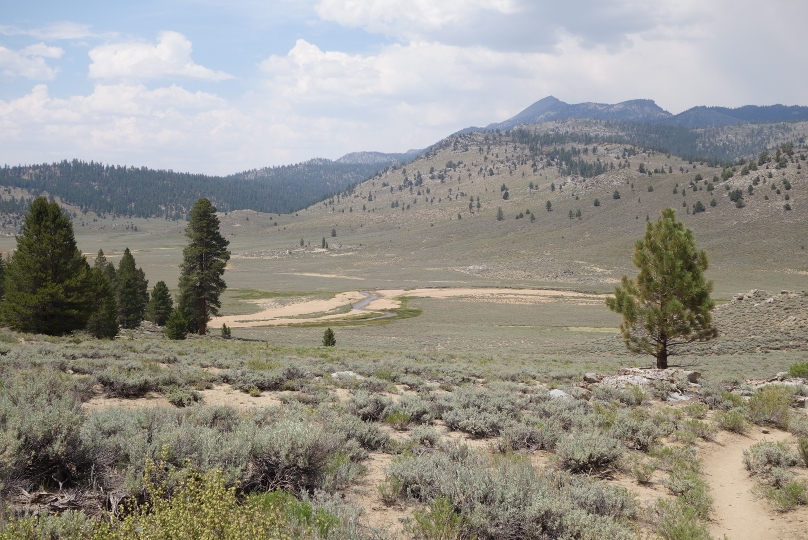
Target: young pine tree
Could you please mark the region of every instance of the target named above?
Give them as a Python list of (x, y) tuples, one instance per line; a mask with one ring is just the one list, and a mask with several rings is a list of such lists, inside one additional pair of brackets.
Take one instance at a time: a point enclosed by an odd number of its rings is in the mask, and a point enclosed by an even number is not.
[(147, 319), (159, 326), (165, 326), (167, 320), (173, 309), (173, 301), (165, 282), (158, 281), (151, 292), (151, 296), (146, 309)]
[(116, 273), (116, 286), (119, 320), (122, 327), (129, 329), (136, 328), (145, 317), (146, 305), (149, 299), (148, 290), (148, 283), (142, 268), (136, 268), (135, 261), (128, 247), (126, 248)]
[(189, 324), (188, 320), (182, 309), (176, 307), (170, 314), (166, 321), (164, 332), (167, 338), (173, 340), (182, 340), (187, 338)]
[(90, 274), (90, 280), (92, 303), (96, 310), (88, 318), (86, 329), (90, 334), (99, 339), (112, 339), (118, 334), (119, 328), (116, 296), (114, 286), (108, 277), (107, 268), (113, 266), (106, 259), (102, 250), (99, 251)]
[(225, 290), (226, 284), (222, 278), (230, 253), (227, 249), (229, 243), (219, 232), (219, 220), (216, 214), (216, 209), (206, 197), (196, 202), (190, 212), (190, 221), (185, 233), (190, 243), (184, 248), (179, 285), (180, 292), (179, 305), (189, 316), (189, 330), (195, 331), (202, 335), (206, 334), (208, 321), (218, 313), (218, 309), (221, 305), (219, 298), (221, 292)]
[(708, 267), (706, 252), (696, 250), (692, 232), (676, 220), (674, 210), (668, 207), (657, 222), (648, 222), (644, 239), (636, 241), (632, 263), (640, 270), (634, 281), (623, 275), (621, 286), (615, 288), (615, 297), (606, 300), (607, 307), (623, 316), (621, 331), (627, 348), (633, 352), (649, 354), (655, 356), (657, 368), (664, 369), (668, 367), (668, 358), (671, 348), (683, 343), (708, 340), (717, 336), (717, 330), (712, 324), (711, 310), (715, 305), (710, 296), (712, 283), (705, 280), (703, 273)]
[(42, 196), (33, 201), (24, 222), (21, 235), (17, 237), (17, 248), (6, 266), (5, 299), (0, 309), (0, 317), (5, 324), (17, 331), (55, 335), (61, 335), (83, 328), (93, 310), (90, 295), (90, 266), (76, 245), (72, 225), (56, 202), (49, 202)]

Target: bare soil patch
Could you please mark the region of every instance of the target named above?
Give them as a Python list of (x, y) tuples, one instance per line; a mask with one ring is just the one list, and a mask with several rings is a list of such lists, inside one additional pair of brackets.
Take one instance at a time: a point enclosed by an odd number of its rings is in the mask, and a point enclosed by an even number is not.
[[(321, 299), (313, 300), (304, 298), (282, 305), (272, 301), (262, 300), (251, 300), (263, 307), (262, 311), (247, 315), (233, 315), (214, 318), (210, 323), (211, 329), (226, 324), (230, 327), (237, 328), (268, 326), (280, 326), (298, 323), (303, 319), (307, 322), (313, 322), (347, 318), (365, 315), (369, 312), (378, 313), (401, 308), (401, 297), (409, 297), (443, 299), (462, 299), (475, 302), (487, 302), (505, 304), (535, 304), (553, 302), (562, 299), (574, 299), (580, 303), (602, 302), (602, 298), (596, 295), (572, 291), (543, 289), (473, 288), (419, 288), (415, 289), (385, 289), (373, 291), (373, 297), (368, 298), (359, 291), (344, 292), (326, 300)], [(332, 311), (348, 306), (352, 306), (348, 313), (326, 314)], [(354, 304), (365, 299), (362, 307), (356, 308)]]

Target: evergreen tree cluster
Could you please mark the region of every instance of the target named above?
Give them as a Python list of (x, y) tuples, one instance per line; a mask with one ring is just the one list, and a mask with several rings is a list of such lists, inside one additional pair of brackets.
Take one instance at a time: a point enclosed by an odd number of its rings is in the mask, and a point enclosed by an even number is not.
[[(24, 189), (35, 195), (48, 194), (70, 204), (79, 206), (83, 211), (132, 217), (158, 217), (176, 220), (184, 218), (196, 200), (207, 195), (223, 211), (249, 209), (269, 213), (291, 213), (338, 193), (374, 174), (384, 164), (340, 163), (322, 159), (316, 159), (300, 164), (249, 171), (224, 177), (112, 165), (76, 160), (47, 164), (20, 166), (7, 166), (0, 168), (0, 187)], [(2, 213), (24, 212), (32, 200), (10, 198), (0, 203)]]
[(142, 268), (138, 268), (130, 249), (126, 249), (117, 268), (107, 260), (103, 250), (99, 251), (92, 267), (77, 247), (71, 222), (57, 203), (41, 197), (32, 202), (17, 241), (17, 249), (6, 263), (0, 259), (0, 322), (20, 332), (60, 335), (83, 329), (98, 338), (114, 338), (121, 328), (136, 329), (145, 318), (166, 327), (166, 334), (173, 339), (183, 339), (190, 330), (205, 334), (207, 323), (220, 307), (219, 295), (226, 287), (221, 275), (229, 258), (228, 243), (220, 234), (216, 209), (207, 198), (200, 199), (191, 209), (189, 226), (186, 232), (190, 242), (185, 249), (179, 288), (179, 305), (175, 310), (173, 300), (165, 283), (160, 280), (148, 294), (148, 281)]

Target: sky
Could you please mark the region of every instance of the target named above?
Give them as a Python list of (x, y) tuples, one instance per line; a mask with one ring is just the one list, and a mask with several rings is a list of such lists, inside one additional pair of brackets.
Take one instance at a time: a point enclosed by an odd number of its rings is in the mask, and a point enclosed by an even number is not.
[(141, 0), (137, 2), (0, 0), (0, 164), (16, 165), (73, 159), (211, 174), (228, 174), (259, 167), (296, 163), (316, 157), (335, 159), (352, 151), (400, 152), (428, 146), (460, 129), (504, 120), (550, 94), (564, 101), (613, 103), (638, 98), (650, 99), (674, 114), (698, 105), (808, 105), (807, 12), (802, 0), (564, 0)]

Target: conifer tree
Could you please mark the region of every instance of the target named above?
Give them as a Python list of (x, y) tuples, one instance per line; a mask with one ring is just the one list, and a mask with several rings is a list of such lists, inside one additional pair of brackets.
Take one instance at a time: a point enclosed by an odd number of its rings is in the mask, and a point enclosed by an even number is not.
[(116, 286), (119, 320), (122, 327), (129, 329), (136, 328), (145, 317), (145, 309), (149, 299), (148, 290), (148, 283), (142, 268), (136, 268), (135, 260), (128, 247), (126, 248), (116, 273)]
[(90, 293), (95, 310), (88, 319), (86, 330), (95, 337), (101, 339), (112, 339), (118, 334), (119, 328), (116, 296), (114, 286), (110, 281), (107, 269), (113, 266), (107, 261), (102, 250), (99, 251), (90, 275)]
[(147, 318), (156, 325), (165, 326), (167, 320), (173, 309), (173, 301), (166, 285), (164, 281), (158, 281), (153, 288), (149, 302), (147, 306)]
[(42, 196), (32, 202), (24, 222), (21, 235), (17, 237), (17, 248), (7, 264), (5, 284), (5, 299), (0, 310), (0, 316), (5, 324), (18, 331), (54, 335), (62, 335), (84, 327), (93, 309), (89, 295), (90, 268), (85, 258), (77, 247), (71, 223), (56, 202), (49, 202)]
[(170, 314), (166, 322), (164, 332), (167, 338), (174, 340), (179, 340), (186, 339), (188, 332), (189, 323), (181, 308), (175, 308)]
[(710, 340), (718, 334), (712, 323), (711, 309), (715, 306), (710, 296), (712, 283), (705, 280), (703, 273), (708, 267), (706, 252), (696, 250), (692, 232), (676, 220), (674, 209), (664, 209), (659, 221), (647, 223), (645, 238), (635, 243), (633, 263), (640, 271), (634, 281), (623, 275), (621, 286), (615, 288), (615, 297), (606, 300), (607, 307), (623, 316), (621, 331), (627, 348), (633, 352), (650, 354), (656, 358), (657, 368), (664, 369), (668, 367), (668, 358), (671, 348), (688, 342)]
[(190, 242), (183, 250), (183, 261), (181, 265), (179, 305), (188, 314), (189, 330), (198, 332), (199, 335), (206, 335), (207, 324), (211, 317), (217, 315), (221, 303), (218, 297), (227, 286), (222, 277), (231, 253), (226, 249), (229, 243), (219, 232), (219, 220), (216, 214), (216, 209), (206, 197), (196, 202), (190, 212), (190, 220), (185, 232)]

